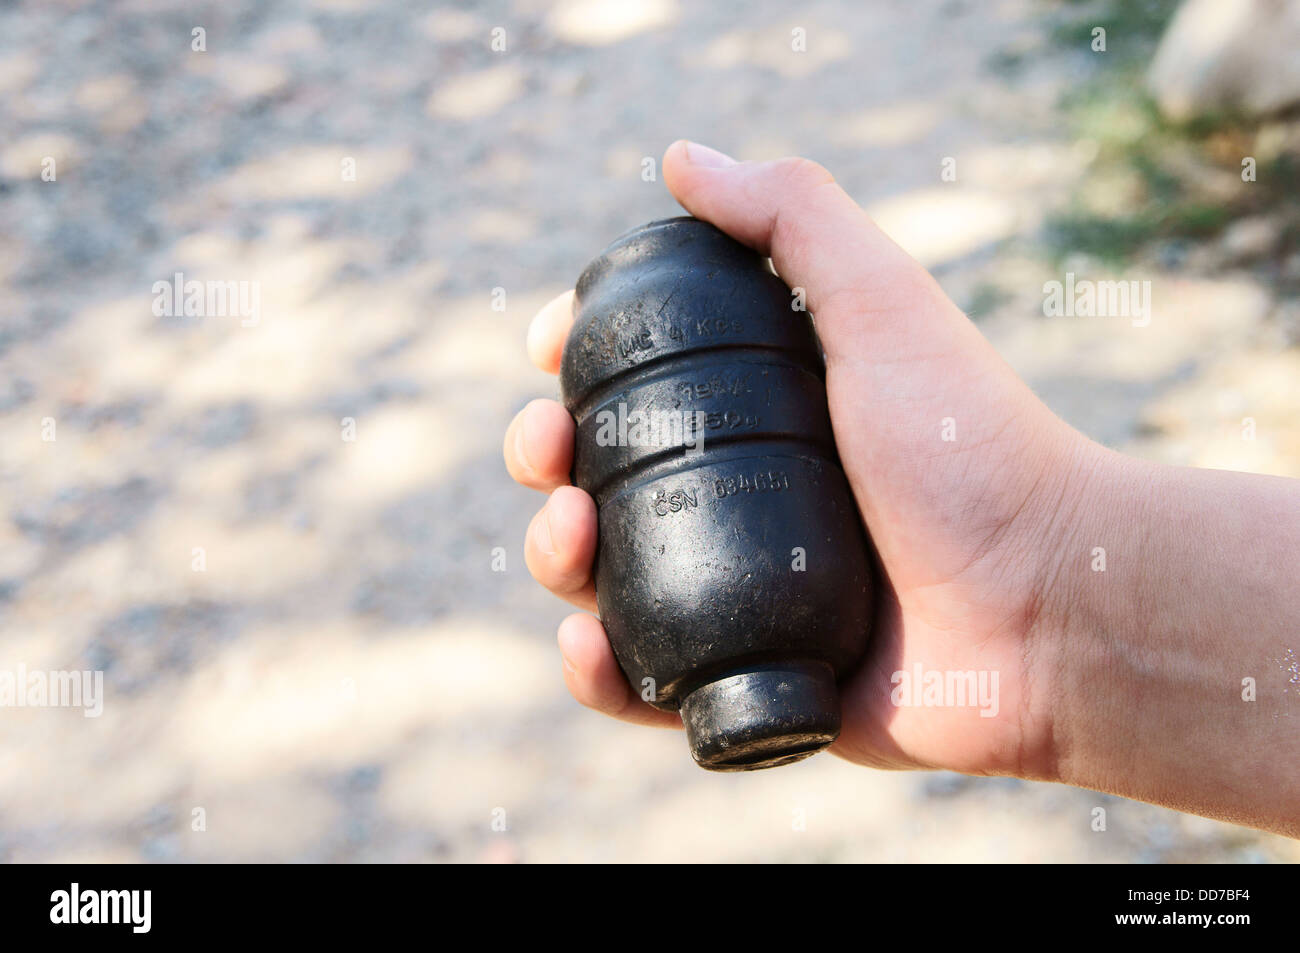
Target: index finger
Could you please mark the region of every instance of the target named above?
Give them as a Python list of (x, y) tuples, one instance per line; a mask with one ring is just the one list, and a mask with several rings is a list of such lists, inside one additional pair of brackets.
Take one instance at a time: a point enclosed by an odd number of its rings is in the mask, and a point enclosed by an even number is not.
[(527, 335), (527, 351), (530, 358), (539, 369), (552, 374), (558, 374), (564, 344), (574, 320), (573, 311), (574, 291), (570, 290), (555, 298), (543, 307), (532, 320)]

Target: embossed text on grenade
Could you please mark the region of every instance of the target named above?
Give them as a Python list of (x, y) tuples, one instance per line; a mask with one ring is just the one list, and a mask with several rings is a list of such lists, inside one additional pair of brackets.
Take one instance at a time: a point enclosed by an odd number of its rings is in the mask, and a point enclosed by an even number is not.
[(827, 407), (822, 356), (809, 316), (792, 307), (793, 295), (759, 255), (705, 222), (687, 217), (649, 223), (619, 238), (588, 266), (577, 283), (574, 325), (564, 347), (561, 376), (564, 403), (578, 423), (573, 478), (597, 500), (599, 528), (595, 581), (599, 610), (619, 663), (633, 688), (660, 709), (680, 710), (694, 758), (713, 770), (747, 770), (798, 761), (833, 742), (841, 726), (837, 681), (854, 668), (867, 646), (874, 602), (874, 583), (864, 529), (834, 447)]

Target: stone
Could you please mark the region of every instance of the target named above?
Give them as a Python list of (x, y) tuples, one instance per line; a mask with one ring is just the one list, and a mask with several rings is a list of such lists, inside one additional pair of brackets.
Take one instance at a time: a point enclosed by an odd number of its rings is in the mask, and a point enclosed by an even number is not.
[(1254, 115), (1271, 114), (1300, 101), (1300, 4), (1281, 0), (1188, 0), (1177, 10), (1160, 43), (1147, 76), (1148, 87), (1166, 117), (1179, 121), (1218, 111), (1242, 112)]
[(1265, 215), (1242, 218), (1233, 222), (1224, 232), (1220, 241), (1220, 248), (1225, 258), (1231, 262), (1237, 262), (1264, 257), (1276, 247), (1280, 236), (1279, 224)]

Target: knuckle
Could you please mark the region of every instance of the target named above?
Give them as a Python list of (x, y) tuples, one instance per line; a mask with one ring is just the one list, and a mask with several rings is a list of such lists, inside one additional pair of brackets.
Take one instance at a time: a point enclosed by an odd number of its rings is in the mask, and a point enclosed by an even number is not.
[(789, 157), (778, 161), (777, 165), (784, 182), (793, 189), (802, 190), (814, 188), (834, 182), (834, 177), (827, 169), (815, 161), (802, 157)]

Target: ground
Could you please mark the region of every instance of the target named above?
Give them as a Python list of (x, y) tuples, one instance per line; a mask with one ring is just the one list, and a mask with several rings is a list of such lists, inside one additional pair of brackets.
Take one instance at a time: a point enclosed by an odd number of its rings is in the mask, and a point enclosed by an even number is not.
[[(1098, 145), (1059, 104), (1108, 65), (1060, 24), (1078, 12), (1032, 1), (847, 3), (486, 3), (439, 8), (415, 2), (66, 2), (0, 5), (0, 607), (0, 667), (105, 671), (103, 716), (67, 709), (0, 709), (0, 858), (14, 861), (865, 860), (1147, 861), (1300, 859), (1295, 842), (1086, 791), (1011, 780), (871, 772), (828, 756), (754, 775), (710, 775), (693, 766), (680, 735), (617, 724), (581, 708), (564, 692), (553, 632), (567, 608), (533, 584), (522, 562), (522, 532), (541, 499), (508, 480), (499, 451), (504, 424), (528, 399), (557, 391), (524, 357), (526, 323), (613, 235), (676, 211), (656, 168), (665, 145), (686, 136), (749, 159), (801, 153), (819, 161), (928, 267), (1022, 376), (1066, 419), (1106, 444), (1163, 461), (1300, 475), (1295, 308), (1280, 297), (1277, 271), (1210, 237), (1145, 245), (1115, 262), (1050, 244), (1050, 226), (1083, 196), (1125, 194), (1096, 180)], [(1153, 320), (1043, 316), (1043, 285), (1071, 271), (1151, 280)], [(155, 286), (180, 272), (188, 280), (257, 283), (257, 314), (159, 315)]]

